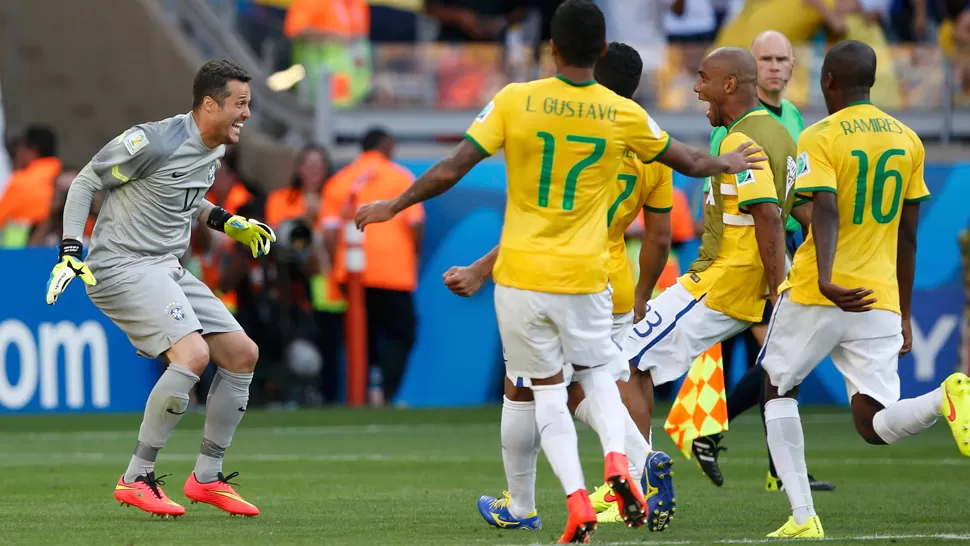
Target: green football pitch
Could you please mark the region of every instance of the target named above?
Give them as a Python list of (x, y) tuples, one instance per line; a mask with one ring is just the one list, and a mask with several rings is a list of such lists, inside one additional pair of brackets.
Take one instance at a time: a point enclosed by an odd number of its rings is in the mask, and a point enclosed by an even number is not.
[[(121, 507), (112, 497), (112, 487), (125, 467), (141, 416), (135, 415), (28, 417), (5, 416), (0, 422), (0, 543), (7, 545), (208, 544), (512, 545), (554, 543), (565, 524), (565, 498), (544, 457), (540, 455), (537, 500), (544, 527), (540, 532), (502, 531), (485, 525), (474, 506), (481, 494), (500, 495), (504, 487), (499, 438), (500, 407), (456, 410), (340, 410), (281, 412), (249, 411), (227, 455), (226, 472), (239, 471), (237, 491), (262, 510), (258, 519), (231, 518), (209, 505), (188, 505), (181, 488), (192, 468), (201, 436), (202, 414), (187, 414), (160, 456), (156, 473), (167, 474), (165, 491), (187, 507), (187, 515), (177, 521), (154, 519), (137, 509)], [(960, 456), (944, 423), (895, 447), (868, 446), (856, 435), (846, 409), (807, 409), (803, 412), (809, 469), (817, 477), (836, 482), (837, 491), (816, 493), (815, 504), (831, 544), (936, 544), (970, 542), (968, 495), (970, 488), (970, 460)], [(593, 544), (758, 544), (787, 518), (789, 510), (785, 494), (764, 491), (766, 450), (761, 426), (755, 412), (732, 423), (721, 464), (727, 480), (723, 488), (713, 486), (693, 463), (677, 453), (658, 420), (654, 426), (656, 446), (673, 456), (678, 510), (670, 528), (662, 534), (602, 523)], [(580, 423), (580, 447), (588, 486), (595, 487), (602, 478), (602, 460), (596, 436)]]

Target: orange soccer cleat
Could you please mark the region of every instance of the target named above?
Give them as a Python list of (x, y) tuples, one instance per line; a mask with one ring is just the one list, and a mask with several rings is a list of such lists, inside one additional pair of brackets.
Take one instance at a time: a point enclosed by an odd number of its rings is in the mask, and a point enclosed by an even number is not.
[(619, 512), (628, 527), (641, 527), (646, 521), (646, 502), (642, 493), (633, 481), (629, 474), (629, 465), (627, 457), (623, 453), (611, 452), (606, 455), (605, 466), (605, 473), (606, 481), (614, 491)]
[(559, 544), (576, 543), (586, 544), (590, 542), (590, 537), (597, 527), (597, 516), (589, 498), (588, 492), (584, 489), (579, 489), (567, 497), (568, 519), (566, 527), (558, 542)]
[(228, 481), (238, 475), (238, 471), (225, 476), (220, 472), (216, 481), (208, 483), (200, 483), (193, 472), (185, 483), (184, 493), (193, 503), (200, 502), (212, 505), (225, 511), (232, 515), (256, 517), (259, 513), (258, 508), (246, 501), (236, 493)]
[(119, 479), (114, 491), (114, 497), (124, 506), (134, 506), (153, 515), (176, 518), (185, 514), (185, 508), (167, 497), (160, 486), (165, 483), (161, 480), (165, 475), (156, 478), (153, 471), (146, 475), (137, 477), (133, 483), (125, 483), (123, 474)]

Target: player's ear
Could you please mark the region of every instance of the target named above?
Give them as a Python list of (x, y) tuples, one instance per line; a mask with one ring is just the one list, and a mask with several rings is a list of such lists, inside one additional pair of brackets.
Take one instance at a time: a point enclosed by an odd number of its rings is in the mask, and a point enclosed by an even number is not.
[(737, 86), (737, 77), (732, 75), (725, 78), (724, 83), (724, 90), (726, 94), (732, 94), (736, 90)]
[(602, 57), (606, 55), (608, 51), (608, 43), (604, 41), (602, 48), (601, 47), (600, 57)]

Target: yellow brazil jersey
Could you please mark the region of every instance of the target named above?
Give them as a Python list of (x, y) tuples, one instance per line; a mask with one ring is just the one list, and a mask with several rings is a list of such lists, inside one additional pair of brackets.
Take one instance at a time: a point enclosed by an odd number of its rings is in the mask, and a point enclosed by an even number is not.
[(636, 279), (631, 261), (626, 252), (625, 233), (643, 209), (648, 212), (665, 213), (671, 211), (673, 204), (673, 192), (672, 169), (658, 162), (645, 164), (629, 151), (611, 192), (612, 202), (607, 214), (610, 254), (608, 267), (610, 283), (613, 290), (612, 298), (614, 315), (629, 313), (634, 307)]
[[(847, 288), (865, 287), (874, 291), (873, 296), (877, 301), (872, 307), (900, 313), (896, 266), (898, 231), (902, 204), (919, 202), (931, 198), (924, 180), (924, 146), (911, 129), (867, 101), (853, 104), (807, 128), (800, 138), (795, 196), (799, 199), (811, 198), (816, 191), (836, 193), (839, 212), (839, 230), (831, 282)], [(796, 252), (789, 278), (780, 289), (791, 288), (791, 301), (809, 305), (834, 305), (819, 292), (818, 284), (817, 257), (811, 228), (808, 237)]]
[[(767, 282), (754, 228), (754, 221), (747, 207), (764, 202), (779, 203), (779, 195), (784, 196), (784, 184), (776, 185), (776, 179), (786, 173), (789, 160), (791, 164), (791, 178), (794, 178), (794, 163), (795, 145), (783, 127), (762, 109), (756, 109), (735, 121), (720, 146), (719, 154), (730, 152), (746, 141), (753, 141), (755, 146), (765, 148), (772, 163), (761, 170), (749, 170), (737, 175), (721, 174), (718, 185), (712, 184), (705, 206), (705, 232), (699, 257), (678, 281), (698, 300), (706, 296), (705, 304), (710, 308), (740, 320), (760, 323), (763, 317), (767, 290)], [(762, 146), (754, 134), (774, 135), (778, 141), (788, 138), (781, 148), (784, 157), (773, 157), (772, 149), (779, 147), (775, 141)]]
[(496, 284), (533, 291), (572, 294), (595, 293), (606, 289), (608, 278), (607, 220), (612, 184), (603, 182), (616, 180), (627, 149), (649, 162), (666, 151), (670, 139), (638, 104), (612, 92), (594, 81), (574, 83), (558, 76), (531, 82), (509, 84), (486, 106), (468, 129), (465, 137), (488, 156), (504, 148), (508, 185), (508, 197), (499, 253), (493, 274)]

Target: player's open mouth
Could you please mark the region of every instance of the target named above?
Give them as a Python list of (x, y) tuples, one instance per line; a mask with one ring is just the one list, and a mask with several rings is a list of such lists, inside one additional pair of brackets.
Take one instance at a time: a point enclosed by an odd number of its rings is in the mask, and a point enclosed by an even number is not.
[(245, 122), (239, 122), (235, 122), (231, 124), (231, 128), (235, 130), (237, 133), (241, 131)]

